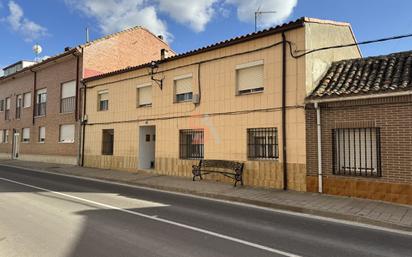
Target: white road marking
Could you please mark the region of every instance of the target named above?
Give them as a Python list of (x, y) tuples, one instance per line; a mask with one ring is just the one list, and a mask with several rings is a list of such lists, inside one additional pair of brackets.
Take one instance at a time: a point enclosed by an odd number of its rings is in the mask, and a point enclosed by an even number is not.
[(376, 225), (367, 224), (354, 221), (348, 221), (346, 220), (320, 216), (313, 214), (302, 213), (266, 207), (245, 203), (240, 202), (236, 202), (220, 199), (196, 195), (192, 195), (176, 192), (158, 189), (142, 186), (135, 185), (119, 182), (110, 181), (101, 179), (88, 177), (84, 177), (79, 175), (73, 175), (53, 172), (23, 167), (7, 164), (1, 164), (0, 162), (0, 166), (8, 167), (30, 171), (40, 173), (52, 175), (72, 178), (96, 182), (133, 188), (151, 191), (177, 195), (187, 197), (206, 200), (211, 201), (219, 202), (227, 204), (240, 206), (268, 211), (278, 213), (296, 216), (297, 217), (302, 217), (317, 220), (330, 222), (347, 225), (370, 229), (387, 232), (400, 234), (410, 236), (412, 236), (412, 232), (391, 228), (383, 227)]
[(64, 193), (59, 192), (36, 186), (4, 178), (0, 177), (0, 180), (6, 181), (12, 183), (35, 189), (52, 193), (70, 198), (89, 203), (99, 206), (115, 210), (126, 213), (156, 221), (172, 225), (194, 231), (213, 236), (219, 238), (234, 242), (255, 248), (269, 252), (289, 257), (301, 257), (298, 255), (294, 254), (262, 245), (254, 243), (233, 237), (211, 231), (199, 228), (184, 224), (161, 218), (144, 214), (142, 213), (129, 210), (98, 202), (90, 200)]

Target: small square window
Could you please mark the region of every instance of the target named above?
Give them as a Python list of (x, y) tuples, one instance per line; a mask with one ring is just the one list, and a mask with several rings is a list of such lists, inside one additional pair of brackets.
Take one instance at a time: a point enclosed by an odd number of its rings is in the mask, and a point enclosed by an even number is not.
[(176, 102), (180, 102), (191, 101), (193, 97), (192, 86), (192, 80), (193, 80), (192, 76), (183, 76), (185, 77), (177, 78), (174, 80), (175, 92), (175, 100)]
[(277, 128), (252, 128), (247, 130), (248, 143), (248, 159), (278, 159), (279, 155), (278, 139)]
[(183, 159), (203, 159), (204, 157), (204, 133), (203, 129), (198, 129), (194, 130), (180, 130), (180, 158)]
[(98, 93), (98, 110), (101, 111), (107, 111), (109, 108), (109, 98), (108, 91), (102, 91)]
[(237, 90), (238, 94), (245, 94), (264, 91), (264, 68), (263, 61), (255, 61), (257, 62), (248, 63), (236, 66), (236, 76)]
[(60, 125), (60, 133), (59, 142), (62, 143), (72, 143), (74, 142), (75, 134), (75, 125), (73, 124), (63, 124), (65, 125)]

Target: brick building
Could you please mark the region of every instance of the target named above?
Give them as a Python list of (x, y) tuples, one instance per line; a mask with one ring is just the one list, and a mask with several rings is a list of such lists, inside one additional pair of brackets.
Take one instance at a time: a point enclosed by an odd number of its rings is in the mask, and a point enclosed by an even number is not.
[[(244, 176), (245, 184), (269, 188), (285, 188), (302, 191), (306, 191), (306, 168), (304, 99), (333, 60), (361, 57), (357, 46), (341, 49), (334, 49), (299, 57), (299, 53), (312, 49), (345, 43), (355, 43), (350, 24), (307, 18), (301, 19), (266, 30), (231, 39), (159, 61), (92, 77), (85, 80), (87, 101), (86, 106), (87, 119), (83, 157), (85, 166), (128, 170), (147, 169), (154, 173), (181, 176), (191, 176), (191, 167), (201, 159), (237, 160), (245, 163)], [(223, 180), (222, 175), (211, 179)]]
[(173, 53), (165, 42), (142, 27), (136, 27), (72, 48), (66, 48), (64, 52), (55, 56), (37, 63), (20, 62), (5, 68), (5, 74), (0, 80), (0, 157), (51, 162), (76, 164), (79, 150), (79, 119), (81, 112), (80, 81), (89, 76), (104, 73), (122, 68), (147, 62), (154, 59), (160, 59), (161, 48)]
[(307, 99), (306, 115), (307, 153), (307, 185), (308, 191), (322, 191), (328, 194), (343, 195), (412, 204), (412, 52), (403, 52), (383, 56), (346, 60), (335, 62), (330, 68), (317, 87)]

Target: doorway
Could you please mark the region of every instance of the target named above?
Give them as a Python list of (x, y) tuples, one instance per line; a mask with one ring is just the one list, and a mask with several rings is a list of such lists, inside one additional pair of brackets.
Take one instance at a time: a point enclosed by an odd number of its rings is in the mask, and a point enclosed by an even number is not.
[(20, 134), (18, 132), (14, 131), (13, 137), (12, 150), (12, 159), (18, 159), (19, 157), (20, 138)]
[(139, 169), (154, 169), (155, 167), (155, 148), (156, 134), (156, 130), (155, 126), (141, 126), (139, 129), (139, 159), (138, 166), (139, 164)]

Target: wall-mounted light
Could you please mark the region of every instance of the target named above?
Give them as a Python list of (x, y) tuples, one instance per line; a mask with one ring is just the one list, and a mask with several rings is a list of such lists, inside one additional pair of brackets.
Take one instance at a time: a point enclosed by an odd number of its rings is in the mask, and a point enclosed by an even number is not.
[(165, 78), (158, 79), (154, 77), (154, 74), (156, 74), (158, 70), (159, 66), (157, 62), (153, 61), (151, 63), (151, 70), (150, 72), (151, 76), (151, 80), (157, 83), (160, 88), (162, 91), (163, 85), (163, 79)]

